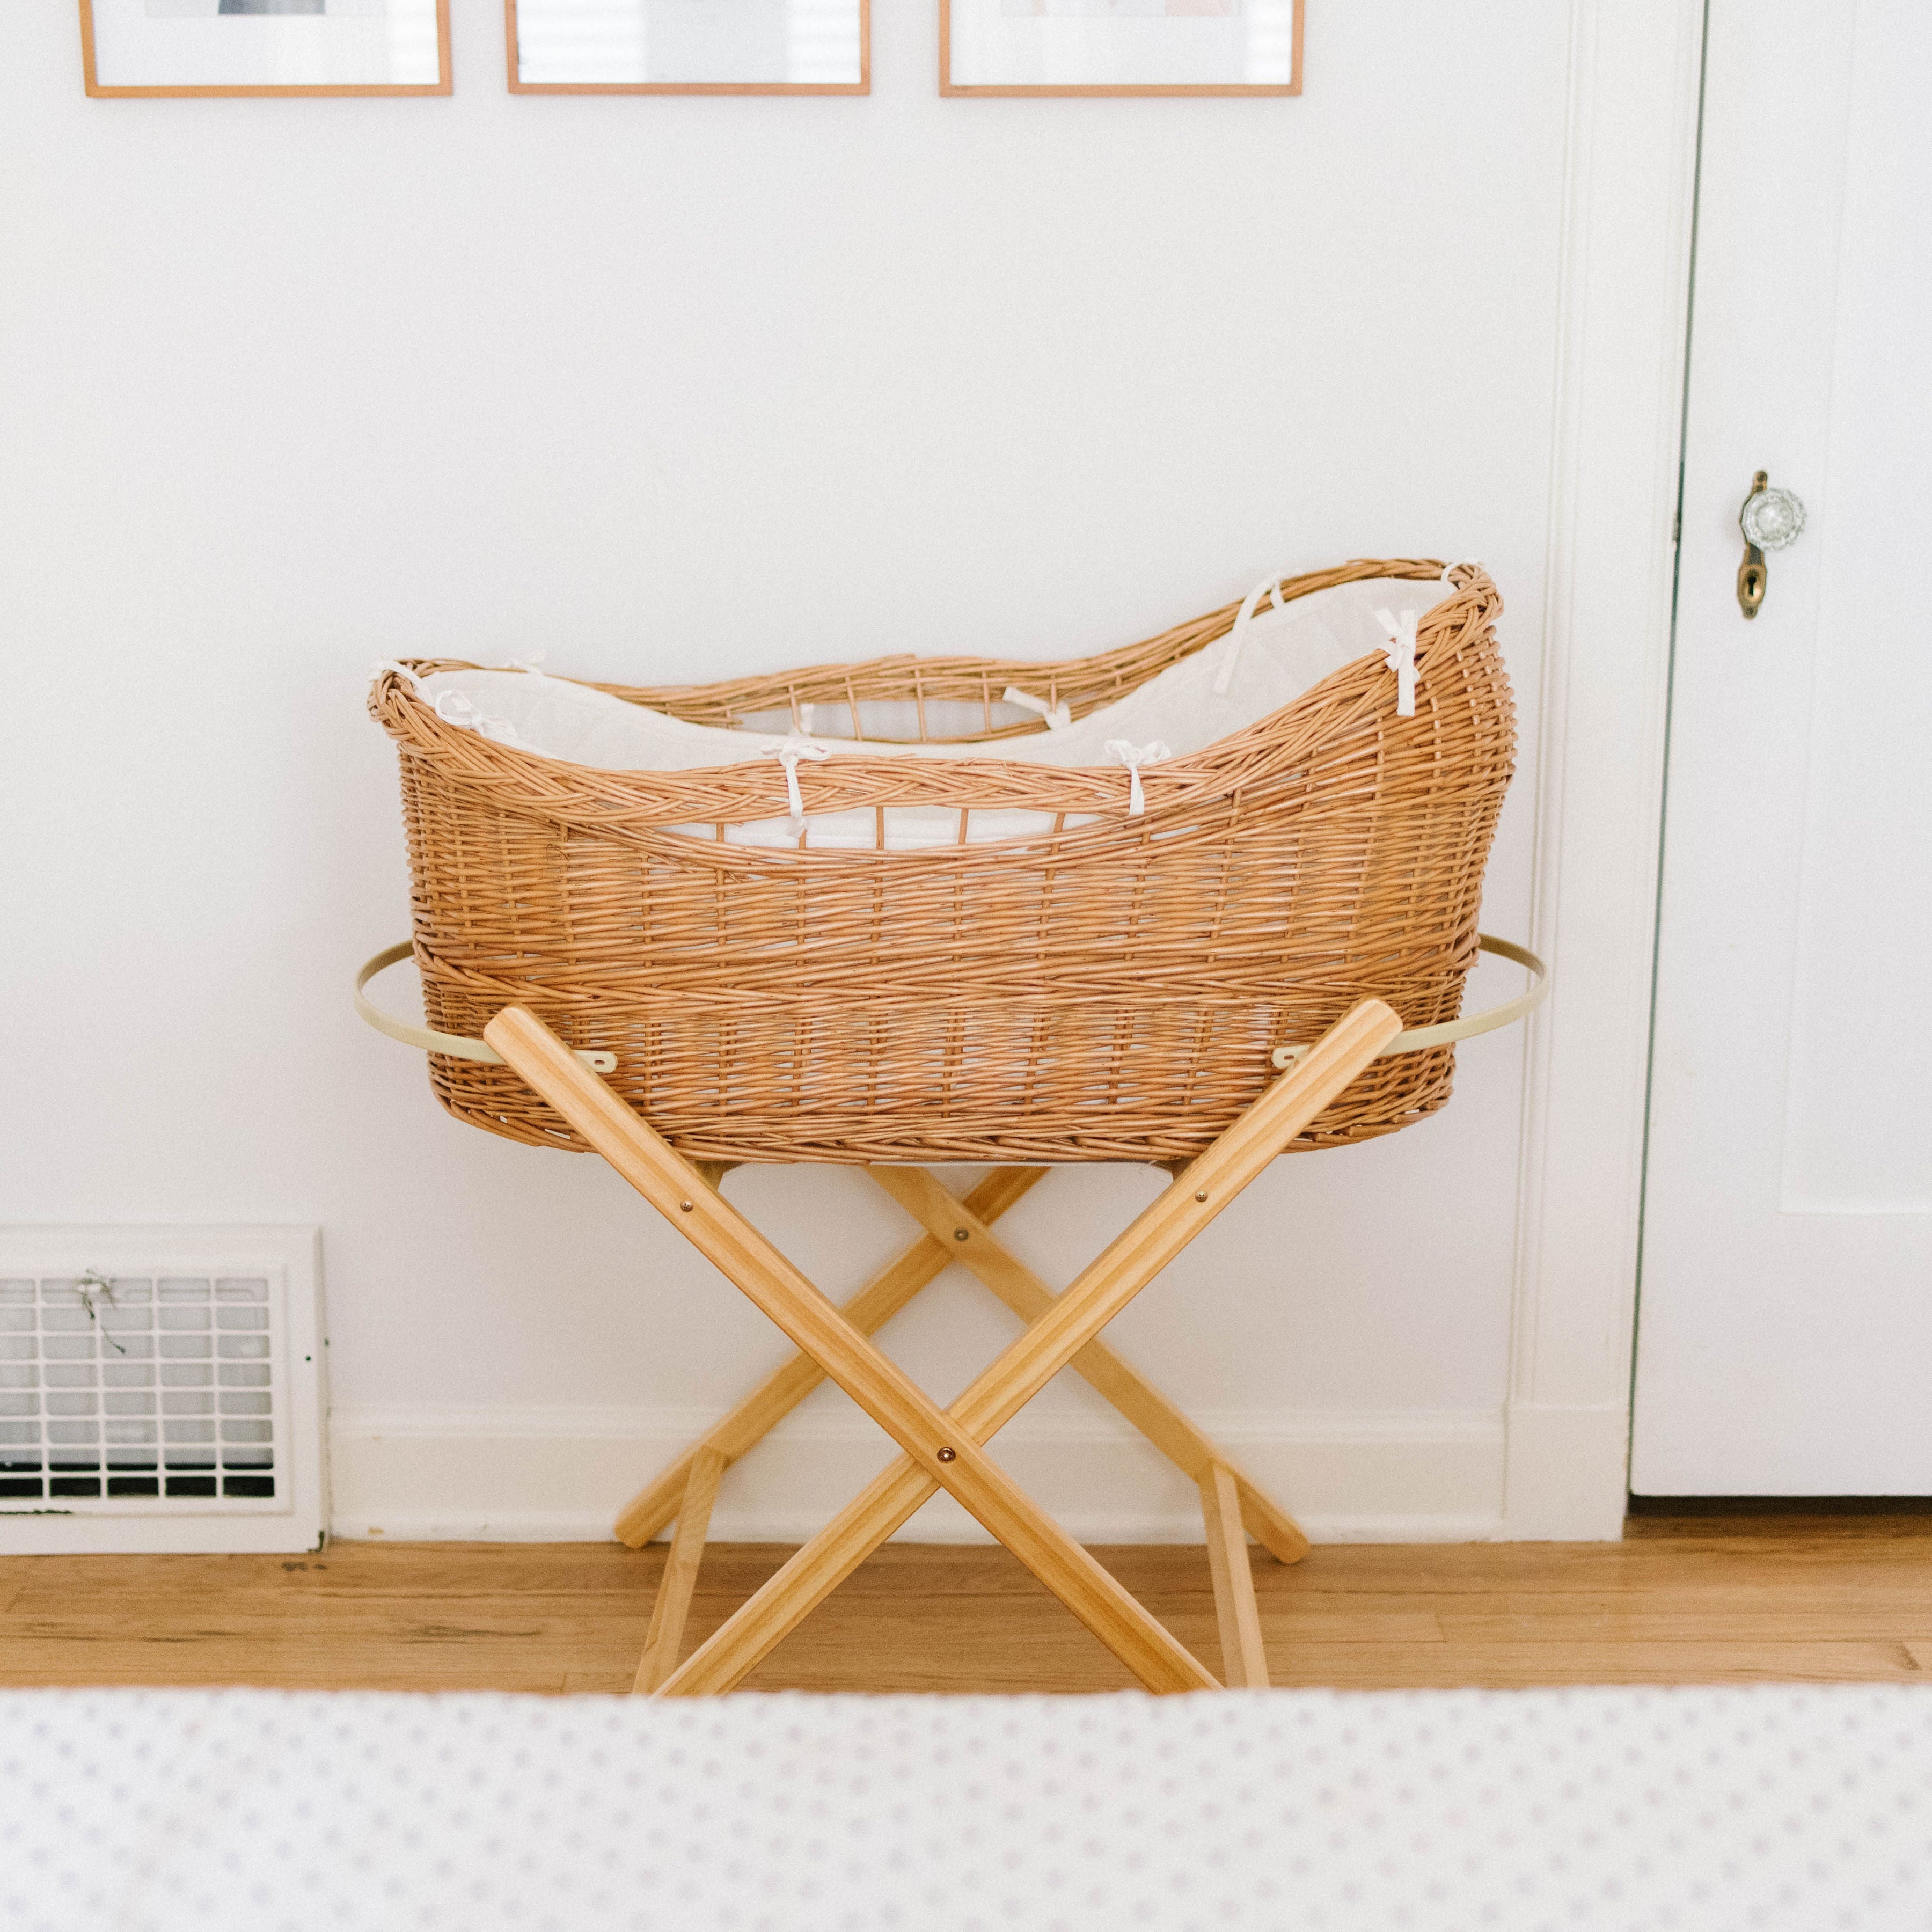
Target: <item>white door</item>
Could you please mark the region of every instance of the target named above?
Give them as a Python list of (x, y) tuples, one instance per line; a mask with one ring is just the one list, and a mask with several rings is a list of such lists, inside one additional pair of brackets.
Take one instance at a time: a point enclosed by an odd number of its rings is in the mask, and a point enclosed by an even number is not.
[[(1631, 1476), (1639, 1495), (1932, 1495), (1932, 4), (1927, 0), (1711, 0), (1693, 315)], [(1802, 499), (1808, 520), (1790, 548), (1769, 552), (1761, 614), (1748, 622), (1738, 605), (1739, 508), (1760, 469)]]

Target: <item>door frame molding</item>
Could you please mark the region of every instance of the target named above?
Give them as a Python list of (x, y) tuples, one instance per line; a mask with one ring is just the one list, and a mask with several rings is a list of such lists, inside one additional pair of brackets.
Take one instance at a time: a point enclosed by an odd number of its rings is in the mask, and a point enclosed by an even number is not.
[(1514, 1540), (1617, 1538), (1625, 1514), (1634, 1330), (1699, 113), (1705, 0), (1571, 0), (1564, 196), (1537, 772), (1532, 944), (1553, 963), (1552, 996), (1532, 1023), (1526, 1056), (1514, 1282), (1502, 1534)]

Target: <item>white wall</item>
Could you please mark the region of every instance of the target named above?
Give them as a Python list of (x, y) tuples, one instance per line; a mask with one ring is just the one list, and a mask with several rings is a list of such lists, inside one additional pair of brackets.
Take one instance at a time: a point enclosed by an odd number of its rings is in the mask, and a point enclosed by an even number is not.
[[(10, 724), (0, 783), (7, 999), (0, 1218), (320, 1222), (325, 1234), (342, 1532), (588, 1534), (691, 1427), (783, 1352), (773, 1332), (598, 1165), (496, 1142), (441, 1114), (416, 1058), (361, 1028), (346, 998), (355, 964), (408, 928), (391, 747), (362, 711), (364, 667), (394, 654), (548, 655), (552, 669), (658, 682), (896, 649), (1076, 652), (1144, 634), (1238, 594), (1265, 572), (1363, 554), (1478, 556), (1498, 580), (1529, 748), (1548, 524), (1569, 20), (1546, 0), (1310, 6), (1300, 100), (939, 100), (928, 0), (875, 8), (874, 94), (864, 99), (509, 98), (494, 0), (454, 0), (455, 95), (440, 100), (86, 100), (73, 8), (10, 8), (0, 97), (0, 612)], [(1330, 1535), (1493, 1528), (1500, 1509), (1522, 1048), (1513, 1034), (1468, 1046), (1448, 1114), (1388, 1142), (1282, 1163), (1118, 1325), (1114, 1336)], [(1085, 1534), (1190, 1534), (1189, 1502), (1079, 1390), (1055, 1388), (1015, 1432), (1014, 1466)], [(720, 1534), (783, 1534), (809, 1523), (884, 1458), (884, 1439), (827, 1394), (800, 1418), (796, 1463), (760, 1450), (727, 1486)], [(764, 1170), (727, 1187), (834, 1292), (911, 1234), (857, 1176)], [(1059, 1282), (1154, 1190), (1144, 1170), (1055, 1175), (1008, 1222), (1020, 1252)], [(950, 1394), (1011, 1332), (970, 1282), (950, 1277), (890, 1333), (903, 1360)], [(1528, 772), (1504, 818), (1484, 922), (1525, 929), (1532, 845)]]

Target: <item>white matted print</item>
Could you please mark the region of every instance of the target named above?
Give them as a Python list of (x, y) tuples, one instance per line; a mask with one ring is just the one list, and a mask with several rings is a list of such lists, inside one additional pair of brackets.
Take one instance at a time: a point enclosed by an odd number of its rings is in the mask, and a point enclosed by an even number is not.
[(869, 92), (869, 0), (506, 0), (509, 86), (517, 92), (864, 93)]
[(200, 94), (443, 94), (452, 87), (447, 0), (80, 0), (85, 80), (88, 94), (98, 97)]
[(1301, 86), (1302, 0), (940, 0), (940, 90), (943, 94), (1294, 94)]

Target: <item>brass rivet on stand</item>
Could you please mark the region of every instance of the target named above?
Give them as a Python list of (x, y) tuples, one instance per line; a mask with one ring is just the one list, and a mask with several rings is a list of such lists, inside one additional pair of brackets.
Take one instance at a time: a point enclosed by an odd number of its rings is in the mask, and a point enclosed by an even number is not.
[(939, 1448), (937, 1453), (937, 1460), (944, 1463), (949, 1463), (956, 1460), (956, 1451), (950, 1447)]
[(1196, 1192), (1194, 1197), (1197, 1202), (1205, 1203), (1209, 1198), (1207, 1190), (1200, 1190)]
[(956, 1240), (964, 1241), (970, 1238), (970, 1231), (964, 1228), (955, 1230), (954, 1238)]
[(680, 1205), (681, 1211), (688, 1213), (693, 1210), (694, 1204), (692, 1201), (688, 1199), (680, 1202)]

